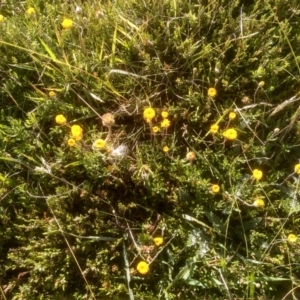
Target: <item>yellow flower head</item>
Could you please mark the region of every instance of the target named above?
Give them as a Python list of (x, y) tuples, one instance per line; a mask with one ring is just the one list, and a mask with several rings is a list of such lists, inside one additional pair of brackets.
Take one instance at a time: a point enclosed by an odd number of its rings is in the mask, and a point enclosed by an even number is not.
[(56, 116), (55, 119), (56, 123), (60, 125), (62, 125), (66, 123), (67, 121), (65, 117), (63, 116), (65, 115), (60, 114)]
[(196, 154), (193, 152), (191, 151), (187, 153), (186, 158), (188, 161), (194, 161), (196, 158)]
[(164, 119), (168, 117), (168, 115), (169, 115), (167, 111), (163, 111), (161, 114), (161, 115)]
[(27, 14), (30, 15), (34, 14), (35, 13), (35, 9), (33, 7), (29, 7), (27, 10)]
[(73, 25), (73, 21), (71, 19), (65, 18), (61, 24), (64, 29), (70, 29)]
[(253, 206), (259, 208), (263, 208), (265, 205), (264, 200), (263, 200), (259, 198), (255, 200), (253, 204)]
[(231, 128), (227, 129), (224, 133), (223, 131), (223, 135), (226, 139), (231, 140), (235, 140), (237, 137), (237, 132), (234, 128)]
[(220, 186), (216, 184), (212, 185), (211, 189), (214, 193), (218, 193), (220, 190)]
[(154, 126), (152, 129), (153, 134), (154, 133), (157, 133), (159, 131), (159, 127), (158, 126)]
[(260, 180), (262, 178), (263, 174), (263, 172), (262, 171), (258, 169), (254, 169), (253, 172), (253, 178), (257, 180)]
[(300, 164), (296, 164), (294, 168), (295, 172), (298, 174), (300, 174)]
[(102, 118), (102, 122), (103, 126), (108, 127), (112, 127), (110, 126), (114, 125), (115, 122), (114, 115), (110, 113), (107, 113), (103, 115)]
[(148, 263), (144, 262), (146, 261), (142, 261), (138, 263), (137, 267), (137, 271), (142, 274), (145, 274), (149, 272), (149, 267)]
[(151, 122), (153, 118), (154, 118), (156, 114), (154, 109), (149, 107), (145, 109), (143, 113), (144, 118), (147, 122)]
[(163, 149), (164, 152), (166, 153), (170, 150), (168, 146), (164, 146)]
[(295, 234), (289, 234), (287, 238), (288, 242), (292, 243), (296, 243), (298, 238)]
[(234, 120), (236, 117), (236, 113), (235, 112), (231, 112), (229, 115), (229, 119), (232, 120)]
[(103, 150), (101, 149), (105, 149), (106, 145), (106, 144), (105, 140), (101, 139), (97, 139), (93, 144), (93, 148)]
[(1, 24), (4, 20), (4, 16), (0, 14), (0, 22)]
[(71, 132), (72, 136), (75, 140), (81, 140), (82, 138), (83, 132), (83, 128), (82, 130), (81, 126), (77, 125), (73, 125), (71, 128)]
[(161, 123), (161, 127), (164, 128), (168, 128), (170, 125), (170, 120), (168, 119), (164, 119)]
[(217, 95), (217, 90), (214, 88), (209, 88), (207, 93), (208, 95), (209, 96), (213, 98), (214, 97)]
[(154, 242), (157, 247), (158, 245), (158, 247), (163, 244), (163, 240), (164, 241), (162, 237), (157, 237), (153, 239)]
[(215, 124), (213, 124), (210, 129), (210, 131), (212, 134), (216, 134), (217, 133), (219, 129), (219, 125)]
[(53, 91), (50, 91), (49, 94), (50, 97), (53, 97), (57, 94)]
[(262, 87), (266, 84), (264, 83), (266, 82), (263, 81), (259, 82), (258, 86), (261, 87)]
[(70, 138), (70, 140), (69, 138), (67, 142), (68, 146), (72, 147), (75, 146), (76, 142), (73, 138)]

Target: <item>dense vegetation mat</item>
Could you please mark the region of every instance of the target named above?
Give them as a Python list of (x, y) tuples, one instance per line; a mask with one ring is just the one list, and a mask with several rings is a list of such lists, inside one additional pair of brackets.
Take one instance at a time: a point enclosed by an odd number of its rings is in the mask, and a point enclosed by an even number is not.
[(299, 299), (299, 243), (300, 143), (299, 28), (300, 6), (298, 1), (273, 0), (259, 1), (227, 0), (198, 1), (194, 0), (51, 1), (37, 0), (20, 1), (4, 0), (0, 8), (0, 86), (0, 231), (0, 299), (49, 299), (129, 299), (274, 299)]

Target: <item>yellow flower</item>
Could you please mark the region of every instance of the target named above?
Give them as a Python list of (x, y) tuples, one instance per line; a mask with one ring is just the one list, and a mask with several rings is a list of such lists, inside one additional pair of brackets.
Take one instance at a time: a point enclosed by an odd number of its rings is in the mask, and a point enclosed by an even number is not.
[(35, 13), (35, 9), (33, 7), (29, 7), (27, 10), (27, 14), (30, 15), (34, 14)]
[(236, 113), (235, 112), (231, 112), (229, 115), (229, 119), (232, 120), (234, 120), (236, 117)]
[(56, 116), (55, 119), (56, 123), (60, 125), (62, 125), (66, 123), (67, 121), (65, 117), (63, 116), (65, 115), (60, 114)]
[(152, 129), (153, 133), (157, 133), (159, 131), (159, 127), (158, 126), (154, 126)]
[(258, 86), (261, 87), (262, 87), (266, 84), (264, 83), (266, 82), (263, 81), (259, 82)]
[(217, 133), (219, 129), (219, 125), (215, 124), (213, 124), (210, 129), (210, 132), (213, 134)]
[(208, 94), (207, 92), (208, 96), (213, 97), (215, 97), (217, 94), (217, 92), (215, 88), (209, 88), (208, 90)]
[(150, 108), (146, 108), (143, 113), (144, 119), (148, 122), (149, 122), (154, 118), (156, 114), (154, 109), (149, 107)]
[(168, 119), (164, 119), (161, 123), (161, 127), (164, 128), (168, 128), (170, 125), (170, 120)]
[(253, 171), (253, 175), (254, 179), (259, 180), (262, 178), (263, 174), (263, 172), (262, 171), (258, 169), (254, 169)]
[(287, 238), (288, 242), (292, 243), (296, 243), (298, 238), (295, 234), (289, 234)]
[(4, 16), (0, 14), (0, 22), (1, 24), (4, 20)]
[(70, 140), (69, 138), (67, 142), (68, 146), (72, 147), (75, 146), (76, 142), (73, 138), (70, 138)]
[(216, 184), (212, 185), (212, 188), (211, 188), (214, 193), (218, 193), (220, 190), (220, 186)]
[(191, 151), (187, 153), (186, 158), (186, 159), (190, 161), (194, 161), (196, 158), (196, 154), (193, 152)]
[(253, 206), (259, 208), (263, 208), (265, 205), (264, 200), (263, 200), (259, 198), (255, 200), (253, 204)]
[(49, 94), (50, 97), (53, 97), (57, 94), (53, 91), (50, 91)]
[(231, 140), (235, 140), (237, 137), (237, 132), (234, 128), (231, 128), (227, 129), (224, 133), (223, 131), (223, 135), (226, 139)]
[(97, 139), (93, 144), (93, 148), (98, 149), (105, 149), (106, 145), (106, 144), (105, 140), (101, 139)]
[(296, 164), (294, 169), (297, 174), (300, 174), (300, 164)]
[(163, 149), (164, 152), (166, 153), (170, 150), (168, 146), (164, 146)]
[(61, 24), (64, 29), (70, 29), (73, 25), (73, 21), (70, 19), (66, 18), (66, 20), (65, 18)]
[(161, 114), (161, 115), (164, 119), (168, 117), (168, 115), (169, 115), (167, 111), (163, 111)]
[(108, 127), (112, 127), (110, 126), (114, 125), (115, 122), (114, 115), (110, 113), (108, 113), (104, 114), (101, 118), (102, 118), (102, 122), (103, 126)]
[(148, 263), (144, 262), (146, 261), (142, 261), (138, 263), (137, 267), (137, 271), (142, 274), (145, 274), (149, 272), (149, 267)]
[(73, 125), (71, 128), (71, 132), (72, 136), (75, 140), (81, 140), (82, 138), (83, 132), (83, 128), (82, 130), (81, 126), (77, 125)]
[(157, 247), (158, 245), (158, 247), (163, 244), (163, 238), (161, 237), (157, 237), (153, 239), (154, 242)]

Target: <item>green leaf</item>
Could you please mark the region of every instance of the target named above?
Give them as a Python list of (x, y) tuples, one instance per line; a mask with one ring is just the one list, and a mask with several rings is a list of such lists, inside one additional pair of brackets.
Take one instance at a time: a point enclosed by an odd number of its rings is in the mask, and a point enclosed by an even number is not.
[(40, 38), (39, 39), (40, 41), (43, 46), (52, 59), (56, 61), (58, 60), (54, 53), (53, 53), (47, 44)]

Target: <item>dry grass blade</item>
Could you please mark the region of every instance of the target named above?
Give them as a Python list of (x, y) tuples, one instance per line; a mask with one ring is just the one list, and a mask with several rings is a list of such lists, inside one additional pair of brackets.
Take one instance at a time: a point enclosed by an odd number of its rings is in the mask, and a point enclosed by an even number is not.
[(290, 98), (291, 99), (286, 100), (282, 103), (275, 107), (270, 115), (271, 116), (273, 116), (284, 109), (285, 108), (291, 104), (299, 100), (300, 100), (300, 99), (297, 95)]

